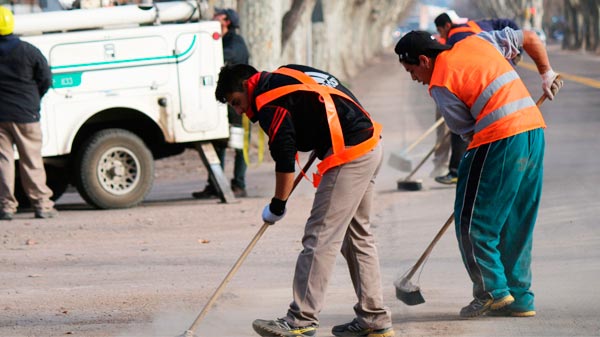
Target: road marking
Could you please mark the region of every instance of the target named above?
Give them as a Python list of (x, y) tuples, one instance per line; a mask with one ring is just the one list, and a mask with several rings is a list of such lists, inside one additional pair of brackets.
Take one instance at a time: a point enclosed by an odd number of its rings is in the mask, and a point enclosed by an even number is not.
[[(581, 84), (600, 89), (600, 81), (594, 80), (589, 78), (573, 75), (568, 74), (563, 72), (558, 72), (561, 76), (564, 79), (580, 83)], [(537, 72), (537, 67), (532, 63), (525, 62), (521, 62), (517, 65), (526, 69)]]

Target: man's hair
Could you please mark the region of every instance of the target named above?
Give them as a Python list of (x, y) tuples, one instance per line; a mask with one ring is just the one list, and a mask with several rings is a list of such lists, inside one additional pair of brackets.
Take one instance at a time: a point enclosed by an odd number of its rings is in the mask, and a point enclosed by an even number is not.
[(434, 22), (436, 27), (442, 27), (444, 26), (448, 23), (453, 24), (451, 19), (447, 13), (442, 13), (435, 18)]
[(226, 96), (234, 92), (244, 92), (243, 82), (258, 72), (254, 67), (244, 64), (233, 64), (223, 66), (220, 71), (215, 92), (215, 96), (217, 100), (223, 103), (227, 103)]

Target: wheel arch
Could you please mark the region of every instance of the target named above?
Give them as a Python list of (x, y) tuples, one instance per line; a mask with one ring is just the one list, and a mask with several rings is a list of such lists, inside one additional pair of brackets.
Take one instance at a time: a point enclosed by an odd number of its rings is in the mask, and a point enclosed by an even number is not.
[(87, 139), (97, 132), (102, 130), (115, 128), (129, 131), (141, 138), (153, 154), (155, 158), (161, 158), (161, 152), (154, 149), (159, 149), (167, 145), (163, 130), (155, 121), (145, 114), (137, 110), (129, 108), (111, 108), (99, 112), (87, 119), (78, 130), (72, 141), (71, 153), (76, 154)]

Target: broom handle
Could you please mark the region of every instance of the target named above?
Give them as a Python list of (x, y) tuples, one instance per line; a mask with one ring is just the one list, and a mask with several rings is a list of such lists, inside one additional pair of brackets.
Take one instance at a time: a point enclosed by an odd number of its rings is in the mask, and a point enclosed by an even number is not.
[[(446, 222), (439, 231), (419, 259), (411, 269), (407, 275), (405, 279), (411, 279), (422, 264), (429, 255), (433, 249), (435, 245), (443, 235), (447, 229), (453, 221), (454, 217), (454, 213), (452, 213)], [(539, 108), (544, 101), (546, 100), (547, 96), (544, 93), (536, 102), (536, 106)]]
[[(272, 225), (271, 223), (265, 222), (248, 245), (224, 279), (215, 291), (202, 310), (185, 334), (191, 336), (199, 323), (200, 323), (208, 311), (212, 306), (224, 288), (231, 279), (264, 233), (268, 227)], [(310, 167), (316, 158), (315, 152), (313, 152), (304, 167), (302, 172), (306, 172)], [(290, 193), (296, 188), (303, 176), (301, 172), (294, 180), (292, 191)]]
[(454, 217), (454, 212), (449, 217), (446, 222), (438, 232), (432, 241), (428, 246), (424, 252), (409, 272), (406, 277), (406, 279), (411, 279), (422, 264), (429, 255), (433, 249), (435, 245), (440, 239), (453, 221)]
[(444, 121), (443, 117), (440, 117), (430, 128), (423, 133), (420, 137), (407, 147), (404, 151), (404, 153), (408, 153), (425, 138), (438, 127), (444, 122)]
[(448, 130), (440, 141), (440, 142), (436, 143), (434, 146), (427, 154), (419, 163), (408, 176), (405, 177), (404, 181), (409, 181), (413, 176), (421, 167), (434, 152), (440, 147), (442, 143), (446, 138), (450, 136), (450, 132)]

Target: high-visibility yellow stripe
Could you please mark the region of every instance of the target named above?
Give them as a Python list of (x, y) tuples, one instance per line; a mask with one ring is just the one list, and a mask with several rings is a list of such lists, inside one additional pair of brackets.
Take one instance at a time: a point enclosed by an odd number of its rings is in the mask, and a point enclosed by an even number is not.
[[(591, 87), (595, 88), (600, 89), (600, 81), (585, 77), (568, 74), (563, 72), (557, 71), (563, 79), (568, 80), (582, 84)], [(537, 68), (535, 64), (521, 61), (518, 65), (523, 68), (533, 71), (537, 72)]]

